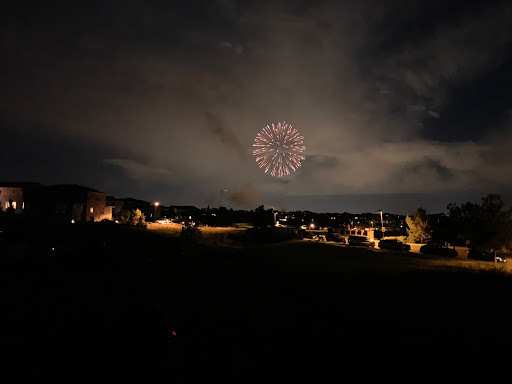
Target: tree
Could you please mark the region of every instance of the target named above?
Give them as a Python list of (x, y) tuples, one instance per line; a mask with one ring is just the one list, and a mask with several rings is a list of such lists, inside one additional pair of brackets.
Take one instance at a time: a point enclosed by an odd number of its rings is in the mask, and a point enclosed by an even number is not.
[(260, 227), (264, 227), (269, 225), (273, 225), (273, 211), (271, 208), (267, 210), (265, 210), (264, 205), (260, 205), (259, 207), (255, 209), (254, 214), (254, 227), (258, 228)]
[(482, 229), (481, 238), (483, 241), (482, 245), (487, 248), (494, 249), (509, 248), (512, 244), (512, 208), (505, 211), (505, 204), (500, 195), (496, 194), (490, 194), (482, 199), (481, 214), (484, 226)]
[(131, 211), (125, 210), (122, 212), (120, 220), (122, 224), (126, 224), (138, 226), (144, 226), (146, 225), (144, 212), (143, 214), (140, 209), (135, 209)]
[(131, 216), (131, 212), (128, 210), (123, 210), (121, 215), (120, 220), (122, 224), (130, 224)]
[(131, 224), (133, 225), (142, 226), (146, 225), (145, 219), (145, 215), (142, 213), (140, 209), (134, 209), (136, 210), (132, 210), (131, 220)]
[(408, 236), (407, 238), (407, 242), (414, 243), (428, 243), (431, 238), (432, 232), (428, 223), (426, 212), (423, 208), (418, 208), (418, 210), (414, 213), (412, 217), (406, 216), (407, 232)]
[(500, 195), (494, 194), (490, 194), (483, 198), (481, 204), (468, 202), (460, 205), (452, 204), (448, 205), (450, 223), (453, 229), (453, 237), (462, 241), (471, 247), (486, 249), (499, 249), (505, 247), (510, 247), (512, 242), (512, 209), (505, 210), (505, 204)]

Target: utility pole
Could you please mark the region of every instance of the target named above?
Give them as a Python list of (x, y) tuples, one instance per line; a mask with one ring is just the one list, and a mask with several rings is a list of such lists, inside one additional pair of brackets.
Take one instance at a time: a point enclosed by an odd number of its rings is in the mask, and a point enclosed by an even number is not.
[(378, 210), (379, 213), (380, 211), (381, 223), (381, 231), (384, 232), (383, 219), (383, 214), (382, 210)]

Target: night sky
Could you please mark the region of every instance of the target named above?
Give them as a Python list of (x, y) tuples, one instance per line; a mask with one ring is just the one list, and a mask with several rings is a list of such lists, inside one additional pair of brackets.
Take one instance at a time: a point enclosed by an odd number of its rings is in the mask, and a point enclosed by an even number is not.
[[(219, 206), (250, 209), (262, 204), (288, 210), (300, 209), (321, 212), (385, 212), (408, 213), (423, 205), (430, 213), (443, 212), (449, 202), (475, 201), (489, 193), (501, 193), (507, 203), (512, 204), (512, 5), (507, 1), (271, 1), (109, 1), (11, 2), (0, 12), (0, 180), (5, 181), (38, 181), (44, 184), (71, 183), (85, 185), (119, 197), (132, 197), (174, 205)], [(252, 154), (254, 137), (264, 126), (286, 120), (305, 137), (306, 159), (297, 173), (282, 179), (273, 178), (259, 169)]]

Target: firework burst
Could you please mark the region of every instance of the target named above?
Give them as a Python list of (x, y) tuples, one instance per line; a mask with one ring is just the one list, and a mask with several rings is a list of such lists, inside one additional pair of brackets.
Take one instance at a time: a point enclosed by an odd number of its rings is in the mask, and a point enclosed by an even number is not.
[(303, 142), (304, 139), (297, 130), (290, 125), (283, 122), (276, 126), (272, 123), (272, 127), (268, 125), (256, 136), (254, 145), (255, 149), (253, 153), (260, 168), (264, 169), (266, 174), (270, 169), (270, 174), (274, 177), (282, 177), (291, 173), (291, 171), (296, 171), (301, 165), (301, 160), (306, 159), (302, 154), (305, 149)]

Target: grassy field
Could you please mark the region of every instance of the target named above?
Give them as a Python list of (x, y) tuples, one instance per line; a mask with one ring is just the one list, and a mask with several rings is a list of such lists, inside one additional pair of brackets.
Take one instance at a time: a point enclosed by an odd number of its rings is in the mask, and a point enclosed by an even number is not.
[[(419, 252), (420, 244), (411, 244), (411, 252), (407, 253), (396, 252), (378, 249), (378, 245), (373, 251), (379, 269), (384, 264), (393, 268), (402, 267), (426, 269), (431, 268), (460, 268), (472, 270), (488, 270), (504, 272), (512, 272), (512, 264), (505, 263), (501, 264), (471, 260), (466, 259), (467, 247), (456, 247), (460, 256), (454, 259), (420, 254)], [(225, 247), (248, 248), (247, 243), (237, 241), (237, 237), (246, 230), (234, 227), (200, 227), (202, 238), (198, 240), (202, 245)], [(156, 233), (165, 235), (178, 239), (181, 232), (182, 226), (173, 224), (149, 224), (148, 229)], [(328, 247), (313, 252), (316, 254), (320, 253), (339, 252), (341, 250), (328, 250), (329, 247), (334, 247), (347, 248), (346, 245), (333, 242), (320, 242), (313, 240), (306, 239), (285, 243), (288, 245), (295, 243), (303, 245), (308, 242), (313, 243), (317, 243), (322, 247)], [(356, 248), (363, 252), (365, 248)], [(349, 250), (343, 250), (344, 254)]]
[[(226, 246), (233, 246), (237, 245), (232, 241), (232, 237), (237, 235), (243, 233), (246, 229), (233, 227), (200, 227), (202, 235), (201, 242), (204, 244)], [(148, 223), (148, 230), (161, 234), (167, 235), (171, 237), (178, 238), (182, 229), (182, 225), (172, 224), (156, 224)]]
[(204, 229), (200, 242), (181, 242), (178, 229), (160, 226), (141, 231), (123, 227), (92, 225), (68, 233), (56, 232), (55, 238), (66, 238), (76, 247), (64, 254), (48, 255), (42, 253), (22, 262), (2, 264), (2, 306), (9, 325), (3, 331), (4, 348), (2, 358), (18, 375), (18, 382), (90, 382), (94, 380), (153, 382), (247, 382), (275, 381), (292, 382), (363, 381), (471, 381), (478, 377), (491, 383), (505, 372), (496, 362), (502, 350), (512, 342), (509, 330), (512, 282), (507, 266), (459, 259), (451, 260), (416, 254), (406, 254), (298, 240), (269, 244), (239, 242), (240, 232), (229, 229)]

